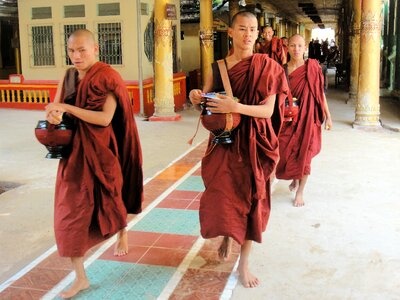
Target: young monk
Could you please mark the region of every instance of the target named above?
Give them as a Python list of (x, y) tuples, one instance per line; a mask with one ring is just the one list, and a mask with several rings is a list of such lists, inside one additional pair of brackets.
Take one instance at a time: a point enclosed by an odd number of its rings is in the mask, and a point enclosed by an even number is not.
[(97, 243), (117, 233), (118, 238), (113, 255), (124, 255), (128, 253), (127, 233), (125, 229), (127, 213), (140, 213), (143, 191), (142, 159), (140, 144), (131, 103), (124, 82), (117, 72), (108, 65), (97, 61), (98, 47), (92, 33), (87, 30), (77, 30), (68, 39), (68, 55), (74, 67), (68, 70), (59, 85), (54, 102), (46, 106), (47, 121), (53, 124), (59, 124), (63, 114), (74, 121), (76, 129), (72, 144), (72, 150), (68, 158), (60, 160), (56, 182), (54, 226), (58, 251), (61, 256), (70, 257), (77, 277), (71, 287), (59, 295), (63, 298), (70, 298), (90, 286), (84, 269), (83, 258), (87, 250)]
[[(233, 41), (234, 53), (225, 59), (234, 96), (240, 99), (240, 104), (229, 96), (219, 95), (219, 99), (208, 101), (209, 109), (212, 113), (240, 113), (242, 117), (241, 122), (234, 132), (234, 143), (226, 145), (214, 144), (210, 140), (207, 151), (211, 153), (202, 159), (202, 177), (206, 188), (200, 201), (200, 213), (201, 233), (204, 238), (225, 237), (219, 252), (221, 256), (227, 256), (230, 249), (230, 238), (234, 239), (242, 246), (238, 270), (241, 283), (246, 287), (257, 287), (260, 280), (249, 271), (249, 257), (252, 241), (261, 242), (263, 232), (266, 228), (270, 211), (270, 177), (276, 165), (279, 153), (277, 136), (282, 122), (284, 101), (288, 88), (283, 68), (265, 54), (253, 54), (253, 49), (257, 36), (257, 18), (250, 12), (240, 12), (234, 16), (228, 32)], [(213, 63), (213, 72), (209, 76), (203, 90), (192, 90), (189, 96), (192, 103), (197, 107), (202, 100), (202, 92), (223, 91), (223, 86), (217, 64)]]
[(306, 48), (304, 38), (300, 35), (296, 34), (289, 39), (289, 45), (288, 49), (290, 56), (290, 60), (286, 66), (289, 76), (289, 86), (294, 97), (298, 99), (300, 103), (298, 116), (292, 122), (285, 122), (279, 137), (280, 148), (280, 158), (276, 173), (276, 178), (281, 179), (292, 180), (289, 189), (296, 192), (294, 202), (294, 206), (298, 207), (304, 205), (304, 188), (311, 170), (311, 160), (320, 152), (321, 146), (321, 125), (325, 120), (325, 129), (328, 130), (332, 129), (332, 122), (326, 98), (324, 94), (324, 79), (321, 68), (318, 61), (314, 59), (305, 60), (303, 58)]
[(274, 59), (277, 62), (282, 65), (286, 64), (287, 60), (283, 40), (276, 37), (274, 37), (274, 32), (273, 28), (269, 26), (265, 26), (262, 30), (262, 36), (264, 41), (260, 43), (257, 43), (256, 48), (256, 52), (261, 53), (268, 54), (270, 58)]

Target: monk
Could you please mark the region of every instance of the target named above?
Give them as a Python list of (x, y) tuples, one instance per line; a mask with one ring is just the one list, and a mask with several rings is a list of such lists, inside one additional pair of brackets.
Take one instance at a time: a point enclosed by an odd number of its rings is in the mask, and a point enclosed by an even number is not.
[(289, 45), (288, 50), (291, 58), (286, 67), (289, 78), (289, 86), (293, 96), (297, 98), (300, 103), (298, 116), (293, 121), (284, 123), (279, 139), (280, 148), (280, 158), (276, 173), (278, 179), (292, 180), (289, 187), (290, 191), (295, 191), (296, 195), (293, 203), (295, 207), (304, 206), (304, 201), (303, 194), (306, 182), (311, 171), (311, 160), (321, 151), (321, 126), (325, 120), (325, 129), (328, 130), (332, 129), (332, 121), (324, 91), (324, 79), (319, 62), (315, 59), (304, 60), (303, 56), (306, 50), (305, 41), (301, 35), (296, 34), (289, 39)]
[(128, 92), (120, 75), (108, 65), (97, 61), (98, 47), (92, 33), (87, 30), (77, 30), (69, 37), (67, 46), (69, 57), (74, 67), (67, 70), (64, 79), (60, 81), (54, 102), (46, 106), (47, 121), (53, 124), (58, 124), (63, 120), (73, 122), (76, 128), (69, 157), (60, 160), (56, 181), (54, 226), (57, 246), (60, 255), (71, 259), (77, 277), (70, 288), (59, 295), (63, 298), (70, 298), (90, 286), (84, 268), (84, 255), (92, 246), (118, 233), (118, 238), (113, 255), (124, 255), (128, 253), (128, 244), (126, 228), (127, 213), (140, 213), (143, 195), (142, 157), (138, 133)]
[(283, 65), (287, 63), (286, 53), (284, 49), (283, 41), (280, 39), (274, 36), (274, 32), (273, 28), (269, 26), (265, 26), (262, 30), (262, 36), (264, 41), (260, 43), (257, 43), (256, 48), (256, 52), (261, 53), (268, 54), (270, 58), (274, 59), (277, 62), (281, 65)]
[[(228, 256), (232, 238), (242, 246), (238, 270), (241, 283), (246, 287), (255, 287), (259, 285), (259, 279), (249, 271), (249, 258), (252, 241), (262, 242), (262, 233), (266, 228), (270, 212), (270, 178), (278, 159), (279, 154), (277, 137), (282, 123), (284, 101), (288, 88), (283, 68), (265, 54), (253, 54), (253, 49), (258, 33), (256, 16), (249, 12), (239, 12), (233, 18), (228, 33), (233, 41), (234, 53), (225, 59), (234, 97), (240, 98), (240, 104), (228, 96), (219, 94), (219, 99), (208, 101), (209, 109), (212, 113), (239, 113), (242, 117), (241, 122), (233, 134), (233, 144), (213, 144), (211, 137), (206, 154), (202, 161), (202, 173), (205, 189), (200, 201), (200, 215), (201, 233), (204, 238), (225, 237), (219, 249), (220, 256)], [(213, 72), (209, 76), (203, 90), (191, 90), (189, 98), (198, 109), (204, 92), (223, 91), (223, 86), (217, 64), (212, 65)]]

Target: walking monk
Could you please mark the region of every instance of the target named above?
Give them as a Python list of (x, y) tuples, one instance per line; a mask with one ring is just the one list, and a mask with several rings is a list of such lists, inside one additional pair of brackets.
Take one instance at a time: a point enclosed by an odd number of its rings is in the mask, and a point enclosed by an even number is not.
[(332, 127), (332, 122), (326, 98), (324, 94), (324, 79), (319, 62), (315, 59), (309, 59), (305, 61), (303, 57), (306, 48), (304, 38), (297, 34), (289, 38), (289, 45), (288, 49), (290, 56), (290, 60), (286, 66), (289, 77), (289, 86), (294, 97), (298, 99), (300, 103), (298, 116), (292, 122), (285, 122), (279, 137), (280, 148), (280, 158), (276, 173), (276, 177), (280, 179), (292, 180), (289, 189), (296, 192), (294, 206), (304, 206), (304, 201), (303, 194), (304, 188), (311, 171), (311, 160), (320, 152), (321, 146), (321, 126), (325, 120), (325, 129), (329, 131)]
[[(210, 138), (206, 156), (202, 159), (202, 176), (205, 186), (205, 190), (200, 201), (200, 215), (201, 233), (204, 238), (225, 237), (219, 251), (220, 256), (227, 256), (230, 248), (231, 238), (235, 239), (241, 246), (241, 252), (238, 270), (241, 282), (246, 287), (255, 287), (260, 284), (258, 278), (249, 271), (249, 257), (252, 241), (261, 242), (263, 232), (266, 228), (270, 212), (270, 177), (276, 165), (279, 154), (277, 137), (282, 123), (284, 99), (288, 89), (283, 68), (265, 54), (253, 54), (253, 48), (258, 34), (256, 17), (251, 12), (240, 12), (233, 17), (228, 33), (233, 40), (234, 53), (225, 59), (234, 96), (240, 99), (240, 103), (235, 102), (230, 96), (219, 95), (219, 99), (207, 102), (212, 113), (226, 113), (233, 112), (242, 114), (241, 122), (234, 132), (234, 142), (230, 144), (213, 144)], [(208, 78), (203, 90), (191, 90), (189, 98), (197, 108), (202, 100), (202, 92), (223, 91), (221, 76), (215, 62), (212, 73)]]
[(95, 60), (99, 50), (92, 33), (87, 30), (77, 30), (69, 37), (67, 46), (69, 57), (74, 67), (67, 70), (64, 79), (60, 82), (54, 102), (46, 106), (47, 120), (54, 125), (60, 123), (62, 117), (72, 119), (77, 127), (72, 144), (72, 150), (68, 158), (60, 160), (56, 182), (54, 223), (56, 241), (59, 253), (62, 257), (70, 257), (77, 278), (69, 289), (59, 295), (63, 298), (69, 298), (90, 286), (84, 268), (84, 256), (87, 250), (96, 244), (118, 233), (118, 238), (113, 255), (125, 255), (128, 251), (127, 233), (125, 228), (127, 213), (140, 213), (143, 195), (142, 157), (138, 134), (128, 93), (123, 80), (117, 72), (108, 65)]
[(260, 43), (257, 43), (256, 48), (256, 52), (261, 53), (268, 54), (270, 58), (274, 59), (277, 62), (282, 65), (286, 64), (287, 60), (286, 53), (284, 47), (283, 40), (276, 37), (274, 37), (274, 32), (273, 28), (269, 26), (265, 26), (262, 30), (262, 36), (264, 41)]

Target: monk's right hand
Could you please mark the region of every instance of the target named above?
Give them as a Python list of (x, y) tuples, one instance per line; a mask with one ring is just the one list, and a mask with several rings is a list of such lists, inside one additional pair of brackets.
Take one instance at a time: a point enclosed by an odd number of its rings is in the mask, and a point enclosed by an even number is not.
[(199, 105), (202, 101), (202, 94), (203, 94), (202, 90), (198, 89), (192, 89), (189, 94), (189, 98), (193, 105)]
[(51, 112), (47, 112), (46, 117), (47, 121), (51, 124), (57, 125), (61, 123), (62, 119), (62, 112), (58, 111), (49, 111)]

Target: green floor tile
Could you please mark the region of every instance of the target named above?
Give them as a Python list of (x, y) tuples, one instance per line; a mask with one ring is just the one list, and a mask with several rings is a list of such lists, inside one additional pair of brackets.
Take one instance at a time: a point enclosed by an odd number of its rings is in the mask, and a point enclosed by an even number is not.
[(198, 211), (190, 210), (174, 209), (158, 208), (154, 208), (141, 220), (130, 230), (141, 231), (168, 233), (172, 234), (193, 235), (195, 236), (200, 234), (199, 218)]
[(201, 176), (190, 176), (181, 184), (176, 188), (176, 190), (193, 191), (203, 192), (205, 188)]

